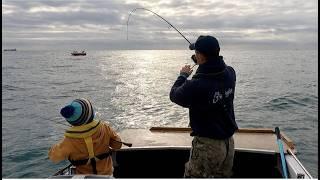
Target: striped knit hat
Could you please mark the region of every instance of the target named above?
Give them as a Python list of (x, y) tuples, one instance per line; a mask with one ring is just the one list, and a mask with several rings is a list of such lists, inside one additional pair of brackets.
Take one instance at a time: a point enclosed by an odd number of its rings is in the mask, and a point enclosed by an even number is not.
[(86, 99), (82, 98), (78, 99), (76, 99), (71, 102), (71, 104), (66, 106), (61, 109), (60, 113), (70, 124), (74, 126), (78, 126), (86, 124), (92, 122), (92, 121), (94, 117), (94, 113), (92, 105), (90, 101)]

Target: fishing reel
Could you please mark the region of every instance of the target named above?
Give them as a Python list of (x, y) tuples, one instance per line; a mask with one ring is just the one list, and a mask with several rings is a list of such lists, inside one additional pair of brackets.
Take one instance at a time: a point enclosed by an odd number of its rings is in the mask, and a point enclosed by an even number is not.
[(194, 53), (191, 57), (191, 58), (196, 65), (197, 63), (197, 62), (195, 54)]

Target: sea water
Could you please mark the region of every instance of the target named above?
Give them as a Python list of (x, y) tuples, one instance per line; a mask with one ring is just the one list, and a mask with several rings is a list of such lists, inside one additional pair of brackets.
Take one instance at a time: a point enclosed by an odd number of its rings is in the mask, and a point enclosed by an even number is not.
[[(182, 66), (193, 63), (190, 58), (193, 52), (186, 50), (124, 50), (107, 51), (87, 51), (87, 56), (72, 57), (68, 51), (26, 51), (2, 52), (2, 177), (7, 178), (47, 178), (59, 169), (67, 165), (67, 160), (54, 165), (48, 158), (48, 149), (62, 138), (67, 125), (59, 113), (61, 108), (75, 98), (88, 98), (93, 104), (97, 117), (107, 122), (117, 131), (127, 128), (149, 128), (154, 126), (188, 127), (188, 110), (171, 102), (169, 98), (170, 89), (177, 77)], [(234, 104), (236, 120), (240, 128), (273, 128), (277, 127), (294, 141), (298, 152), (298, 157), (314, 177), (318, 177), (318, 78), (318, 52), (314, 50), (222, 50), (221, 55), (223, 55), (226, 63), (234, 68), (237, 74), (237, 80)]]

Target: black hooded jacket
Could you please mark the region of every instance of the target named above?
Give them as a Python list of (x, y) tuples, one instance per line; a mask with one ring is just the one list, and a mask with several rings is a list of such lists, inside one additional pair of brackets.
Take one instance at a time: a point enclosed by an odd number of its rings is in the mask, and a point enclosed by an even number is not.
[(217, 139), (225, 139), (231, 137), (238, 128), (235, 119), (233, 103), (235, 90), (236, 76), (234, 69), (224, 63), (222, 56), (219, 56), (219, 58), (210, 60), (205, 63), (200, 65), (191, 80), (187, 80), (186, 76), (180, 75), (172, 87), (170, 94), (170, 100), (178, 105), (189, 108), (190, 124), (192, 131), (191, 136), (207, 137)]

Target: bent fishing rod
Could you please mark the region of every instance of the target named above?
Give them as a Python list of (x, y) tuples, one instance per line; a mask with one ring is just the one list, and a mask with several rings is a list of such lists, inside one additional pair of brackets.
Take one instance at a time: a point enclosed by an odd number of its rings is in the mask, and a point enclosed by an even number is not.
[(128, 26), (130, 18), (133, 12), (135, 12), (137, 10), (145, 10), (150, 12), (157, 16), (163, 20), (177, 31), (190, 45), (191, 43), (183, 34), (168, 21), (164, 18), (158, 14), (146, 8), (136, 8), (132, 10), (129, 15), (127, 21), (127, 41), (128, 39)]
[[(154, 12), (153, 11), (146, 8), (136, 8), (132, 10), (129, 15), (127, 21), (127, 41), (128, 39), (128, 31), (129, 31), (128, 27), (130, 18), (132, 14), (133, 13), (138, 10), (144, 10), (148, 11), (152, 13), (163, 20), (178, 32), (189, 44), (190, 46), (191, 44), (191, 43), (182, 33), (167, 20), (158, 14)], [(191, 58), (195, 63), (191, 68), (192, 69), (196, 64), (196, 62), (195, 55), (192, 55)]]

